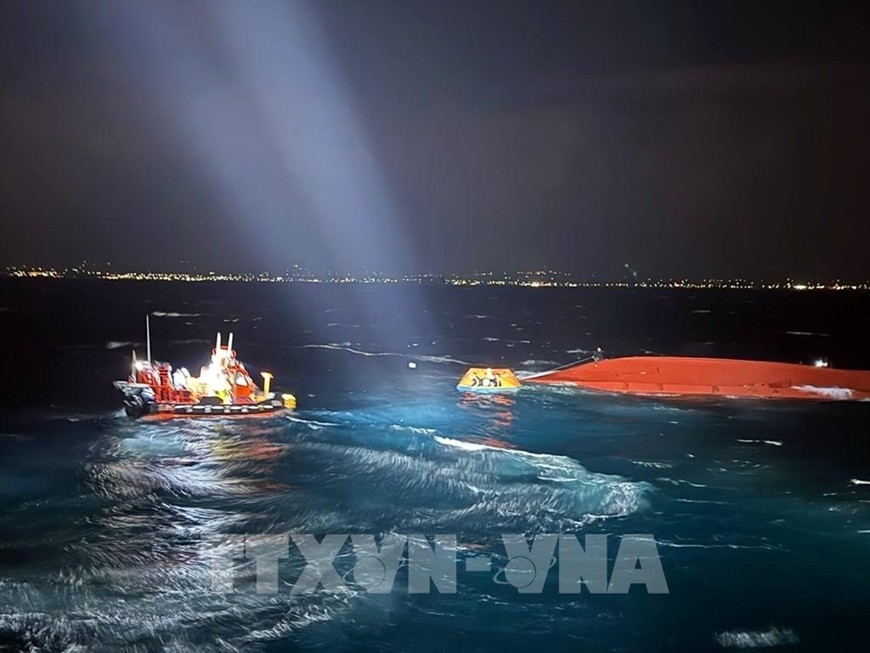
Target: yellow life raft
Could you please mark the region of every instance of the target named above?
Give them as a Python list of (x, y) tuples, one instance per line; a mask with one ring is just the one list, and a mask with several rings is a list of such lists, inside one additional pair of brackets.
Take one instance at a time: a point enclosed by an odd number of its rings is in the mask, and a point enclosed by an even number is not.
[(483, 368), (473, 367), (466, 372), (456, 386), (458, 391), (464, 391), (490, 393), (497, 392), (510, 392), (518, 390), (521, 384), (515, 374), (509, 368)]

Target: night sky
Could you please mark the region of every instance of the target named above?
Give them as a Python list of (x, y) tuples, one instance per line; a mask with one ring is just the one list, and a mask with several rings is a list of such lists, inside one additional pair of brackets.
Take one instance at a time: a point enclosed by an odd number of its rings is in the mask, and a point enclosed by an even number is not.
[(304, 2), (127, 2), (122, 0), (43, 2), (0, 2), (0, 212), (0, 265), (67, 265), (87, 260), (124, 269), (179, 269), (179, 262), (219, 271), (280, 270), (294, 264), (321, 270), (446, 273), (550, 267), (600, 279), (622, 279), (626, 263), (642, 277), (870, 279), (870, 12), (860, 4), (773, 2), (560, 2), (360, 0)]

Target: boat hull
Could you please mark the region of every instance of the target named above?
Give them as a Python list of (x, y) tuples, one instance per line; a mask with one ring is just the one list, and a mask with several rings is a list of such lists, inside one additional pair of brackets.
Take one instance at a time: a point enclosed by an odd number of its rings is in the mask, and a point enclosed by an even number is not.
[(127, 415), (134, 419), (148, 419), (230, 417), (252, 417), (271, 414), (292, 408), (295, 404), (295, 400), (290, 394), (279, 397), (272, 393), (259, 400), (242, 403), (223, 403), (216, 397), (206, 397), (197, 402), (158, 402), (151, 387), (145, 384), (116, 381), (115, 385), (124, 395), (124, 408)]
[(156, 404), (152, 412), (141, 415), (143, 419), (155, 418), (159, 419), (178, 418), (241, 417), (253, 417), (277, 413), (286, 409), (280, 402), (276, 400), (267, 402), (252, 404), (227, 404), (213, 405), (191, 404)]
[(728, 359), (644, 356), (597, 360), (525, 378), (522, 382), (570, 385), (586, 389), (611, 393), (659, 396), (710, 396), (822, 401), (870, 399), (870, 371), (844, 370), (785, 363)]

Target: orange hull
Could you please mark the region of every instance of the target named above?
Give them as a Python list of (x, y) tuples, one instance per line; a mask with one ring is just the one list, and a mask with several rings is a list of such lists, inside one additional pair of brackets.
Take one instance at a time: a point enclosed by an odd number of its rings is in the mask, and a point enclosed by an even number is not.
[(646, 356), (609, 359), (579, 364), (575, 366), (543, 373), (523, 380), (532, 383), (567, 384), (598, 391), (643, 395), (747, 397), (769, 399), (845, 400), (870, 400), (870, 371), (853, 371), (784, 363), (730, 359)]

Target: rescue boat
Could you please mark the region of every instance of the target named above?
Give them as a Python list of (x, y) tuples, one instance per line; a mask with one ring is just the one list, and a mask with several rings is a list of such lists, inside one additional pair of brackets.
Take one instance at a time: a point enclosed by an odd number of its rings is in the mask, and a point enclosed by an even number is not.
[(124, 394), (124, 410), (130, 418), (215, 417), (237, 416), (242, 417), (264, 415), (287, 409), (296, 409), (296, 398), (290, 394), (278, 394), (270, 390), (273, 374), (262, 371), (263, 389), (257, 386), (233, 348), (233, 333), (229, 334), (227, 345), (222, 345), (221, 334), (217, 334), (215, 347), (212, 351), (210, 363), (202, 367), (199, 376), (192, 376), (184, 367), (173, 370), (169, 363), (152, 361), (150, 341), (150, 321), (146, 319), (147, 347), (147, 360), (138, 360), (134, 351), (130, 377), (125, 381), (115, 381), (114, 386)]

